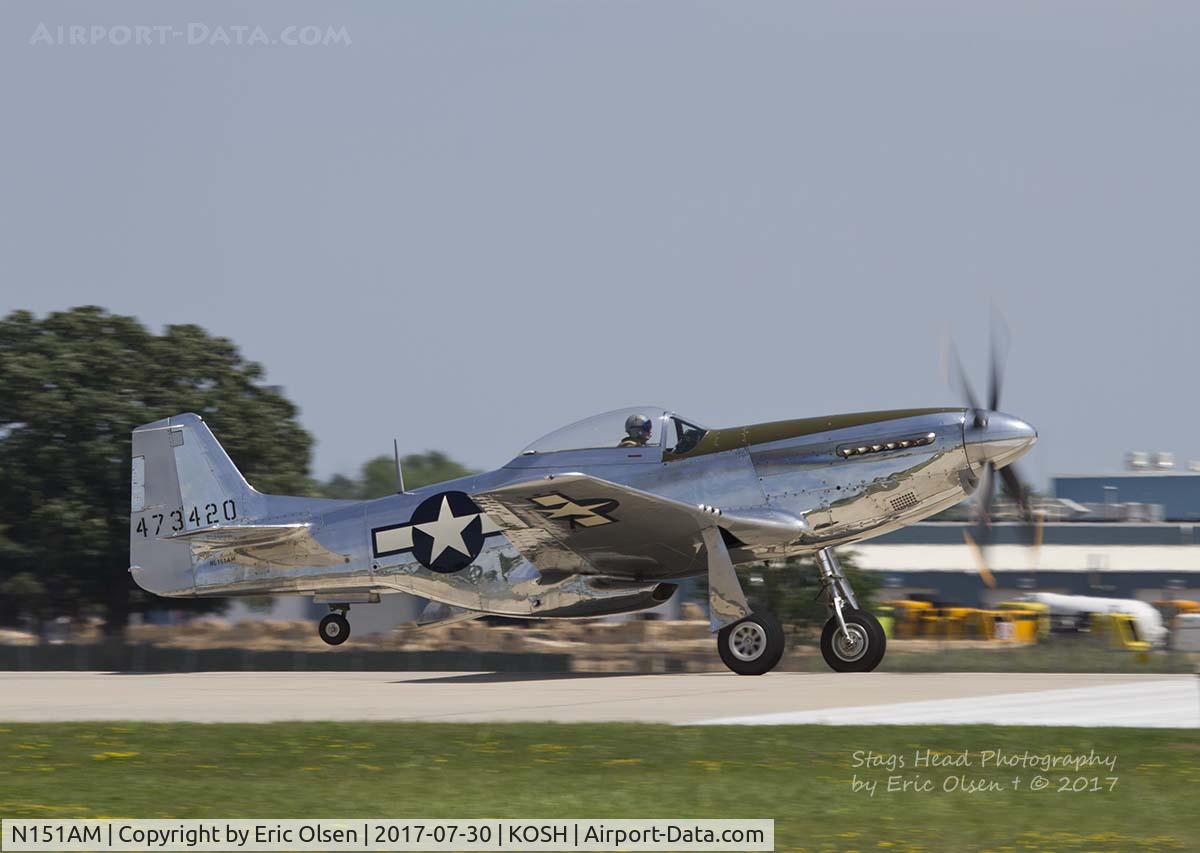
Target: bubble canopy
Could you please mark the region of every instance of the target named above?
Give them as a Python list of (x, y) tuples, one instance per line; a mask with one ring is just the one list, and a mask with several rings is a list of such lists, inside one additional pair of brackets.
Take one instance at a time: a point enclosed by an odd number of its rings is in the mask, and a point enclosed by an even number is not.
[(650, 436), (641, 446), (658, 448), (663, 446), (664, 437), (669, 450), (686, 436), (694, 443), (704, 433), (703, 429), (679, 418), (663, 407), (647, 405), (623, 408), (589, 417), (558, 429), (536, 440), (522, 450), (522, 455), (551, 453), (572, 450), (629, 447), (626, 424), (630, 417), (640, 415), (648, 418), (651, 424)]

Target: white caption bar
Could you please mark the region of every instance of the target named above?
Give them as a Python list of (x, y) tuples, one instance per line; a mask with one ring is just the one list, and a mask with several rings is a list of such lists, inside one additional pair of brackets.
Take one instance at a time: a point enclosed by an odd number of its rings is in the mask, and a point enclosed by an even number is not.
[(774, 850), (774, 820), (700, 820), (678, 819), (630, 820), (417, 820), (353, 819), (295, 820), (206, 819), (202, 820), (3, 820), (2, 843), (3, 851), (255, 851), (327, 851), (345, 853), (364, 851), (768, 851)]

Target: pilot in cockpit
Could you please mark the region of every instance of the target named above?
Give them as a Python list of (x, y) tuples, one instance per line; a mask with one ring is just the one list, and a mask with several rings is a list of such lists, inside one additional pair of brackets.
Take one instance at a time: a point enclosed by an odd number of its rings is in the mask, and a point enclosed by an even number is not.
[(620, 442), (618, 446), (623, 448), (632, 447), (643, 447), (648, 443), (651, 436), (652, 426), (650, 418), (642, 414), (629, 415), (625, 423), (626, 435)]

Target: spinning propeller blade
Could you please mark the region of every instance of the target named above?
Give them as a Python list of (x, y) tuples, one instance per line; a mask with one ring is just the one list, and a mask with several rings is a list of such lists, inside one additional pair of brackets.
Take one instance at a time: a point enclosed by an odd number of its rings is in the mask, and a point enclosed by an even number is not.
[(976, 563), (978, 572), (985, 585), (991, 588), (995, 588), (996, 584), (995, 579), (988, 566), (984, 557), (982, 550), (968, 531), (964, 530), (963, 535), (964, 541), (971, 553)]
[[(985, 553), (993, 538), (992, 516), (998, 481), (1006, 496), (1016, 504), (1022, 523), (1023, 537), (1032, 549), (1035, 560), (1042, 541), (1041, 515), (1033, 510), (1029, 489), (1013, 464), (998, 468), (989, 460), (979, 478), (979, 485), (974, 494), (976, 522), (971, 531), (964, 531), (964, 539), (976, 562), (981, 577), (986, 585), (995, 588), (995, 579), (987, 564)], [(991, 413), (999, 410), (1004, 368), (1007, 356), (1009, 331), (1002, 318), (993, 311), (990, 334), (990, 353), (987, 409), (981, 408), (953, 342), (949, 343), (949, 364), (953, 369), (951, 376), (964, 399), (976, 427), (986, 426)]]

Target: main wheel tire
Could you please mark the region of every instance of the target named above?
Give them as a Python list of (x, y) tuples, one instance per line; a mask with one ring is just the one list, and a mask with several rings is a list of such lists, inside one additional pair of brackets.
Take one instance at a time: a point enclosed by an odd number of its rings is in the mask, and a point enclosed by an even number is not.
[(784, 652), (785, 640), (781, 623), (771, 613), (754, 613), (720, 630), (717, 638), (719, 655), (726, 666), (738, 675), (762, 675), (773, 669), (779, 662)]
[(348, 639), (351, 631), (349, 622), (344, 615), (336, 613), (330, 613), (319, 622), (319, 635), (324, 642), (330, 645), (340, 645)]
[(822, 654), (827, 664), (836, 672), (868, 672), (874, 670), (883, 659), (886, 648), (886, 636), (878, 620), (870, 612), (846, 609), (842, 612), (848, 630), (857, 641), (853, 644), (848, 643), (842, 632), (836, 616), (829, 619), (823, 628), (820, 645)]

